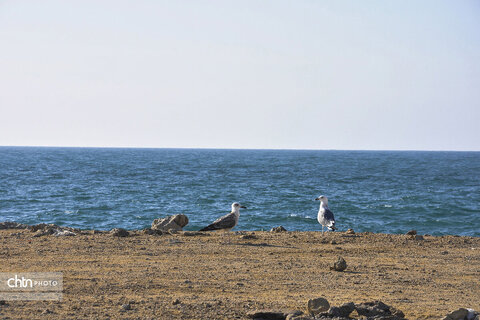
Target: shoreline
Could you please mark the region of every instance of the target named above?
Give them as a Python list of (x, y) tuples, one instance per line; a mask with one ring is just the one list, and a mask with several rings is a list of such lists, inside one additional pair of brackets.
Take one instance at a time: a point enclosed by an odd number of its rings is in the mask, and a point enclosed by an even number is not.
[[(109, 231), (82, 230), (75, 236), (55, 236), (51, 234), (36, 235), (41, 229), (34, 232), (27, 229), (0, 230), (2, 272), (62, 272), (64, 281), (63, 301), (8, 301), (8, 305), (0, 305), (0, 317), (40, 319), (126, 318), (137, 319), (163, 318), (168, 319), (246, 319), (249, 312), (260, 309), (306, 311), (307, 300), (324, 296), (335, 307), (350, 302), (356, 303), (379, 300), (404, 312), (406, 319), (440, 319), (450, 312), (463, 307), (480, 311), (480, 238), (465, 236), (424, 236), (363, 233), (349, 234), (345, 232), (326, 233), (303, 231), (280, 232), (256, 231), (242, 231), (226, 233), (179, 231), (149, 234), (142, 230), (130, 231), (126, 238)], [(330, 269), (340, 255), (347, 261), (347, 269), (341, 273)], [(130, 304), (131, 310), (122, 310), (124, 304)]]

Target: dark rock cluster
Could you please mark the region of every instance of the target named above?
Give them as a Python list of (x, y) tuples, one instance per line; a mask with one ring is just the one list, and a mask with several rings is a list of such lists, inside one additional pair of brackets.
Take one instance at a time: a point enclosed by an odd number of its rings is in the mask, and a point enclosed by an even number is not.
[[(380, 301), (367, 302), (356, 304), (352, 302), (346, 303), (340, 306), (330, 306), (327, 300), (323, 298), (310, 299), (307, 305), (309, 314), (305, 314), (301, 311), (297, 311), (287, 312), (262, 310), (249, 312), (247, 316), (252, 319), (257, 320), (353, 320), (357, 319), (376, 320), (405, 320), (403, 312)], [(357, 311), (355, 315), (351, 318), (353, 311)]]

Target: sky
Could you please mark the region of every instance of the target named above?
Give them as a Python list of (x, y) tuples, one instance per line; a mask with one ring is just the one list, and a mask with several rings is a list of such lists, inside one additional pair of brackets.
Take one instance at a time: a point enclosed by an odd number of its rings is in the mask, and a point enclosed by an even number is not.
[(46, 0), (0, 1), (0, 146), (42, 146), (198, 148), (389, 150), (480, 150), (480, 1), (405, 0), (325, 1), (316, 0), (274, 1), (243, 0), (233, 1), (158, 1), (84, 0), (58, 1)]

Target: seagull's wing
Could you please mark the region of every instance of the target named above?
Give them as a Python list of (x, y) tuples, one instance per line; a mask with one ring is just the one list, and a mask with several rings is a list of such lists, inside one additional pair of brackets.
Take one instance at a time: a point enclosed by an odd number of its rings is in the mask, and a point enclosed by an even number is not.
[(323, 214), (324, 215), (324, 219), (327, 224), (326, 223), (327, 228), (331, 230), (335, 230), (335, 220), (333, 212), (331, 211), (327, 208), (325, 208), (325, 210)]
[(230, 229), (234, 227), (235, 227), (236, 223), (235, 215), (234, 213), (230, 213), (226, 215), (219, 218), (213, 222), (213, 223), (202, 229), (199, 231), (208, 231), (226, 229)]
[(335, 221), (334, 215), (332, 211), (331, 211), (327, 208), (325, 208), (325, 210), (323, 214), (326, 221), (330, 221), (334, 223)]

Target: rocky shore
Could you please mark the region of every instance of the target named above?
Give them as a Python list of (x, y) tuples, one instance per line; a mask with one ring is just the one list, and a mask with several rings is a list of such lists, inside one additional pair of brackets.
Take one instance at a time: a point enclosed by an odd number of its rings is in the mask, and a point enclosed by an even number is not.
[[(480, 310), (480, 238), (471, 237), (419, 235), (413, 232), (403, 235), (344, 232), (331, 232), (323, 235), (319, 232), (289, 232), (281, 228), (273, 228), (271, 232), (241, 232), (219, 233), (181, 231), (185, 220), (171, 218), (167, 221), (158, 221), (149, 228), (142, 230), (115, 229), (110, 231), (82, 230), (45, 224), (30, 226), (13, 223), (0, 223), (0, 266), (2, 272), (63, 272), (63, 301), (0, 301), (0, 319), (287, 319), (291, 320), (324, 319), (473, 319), (478, 316), (473, 310)], [(162, 227), (169, 223), (175, 223), (178, 227)]]

